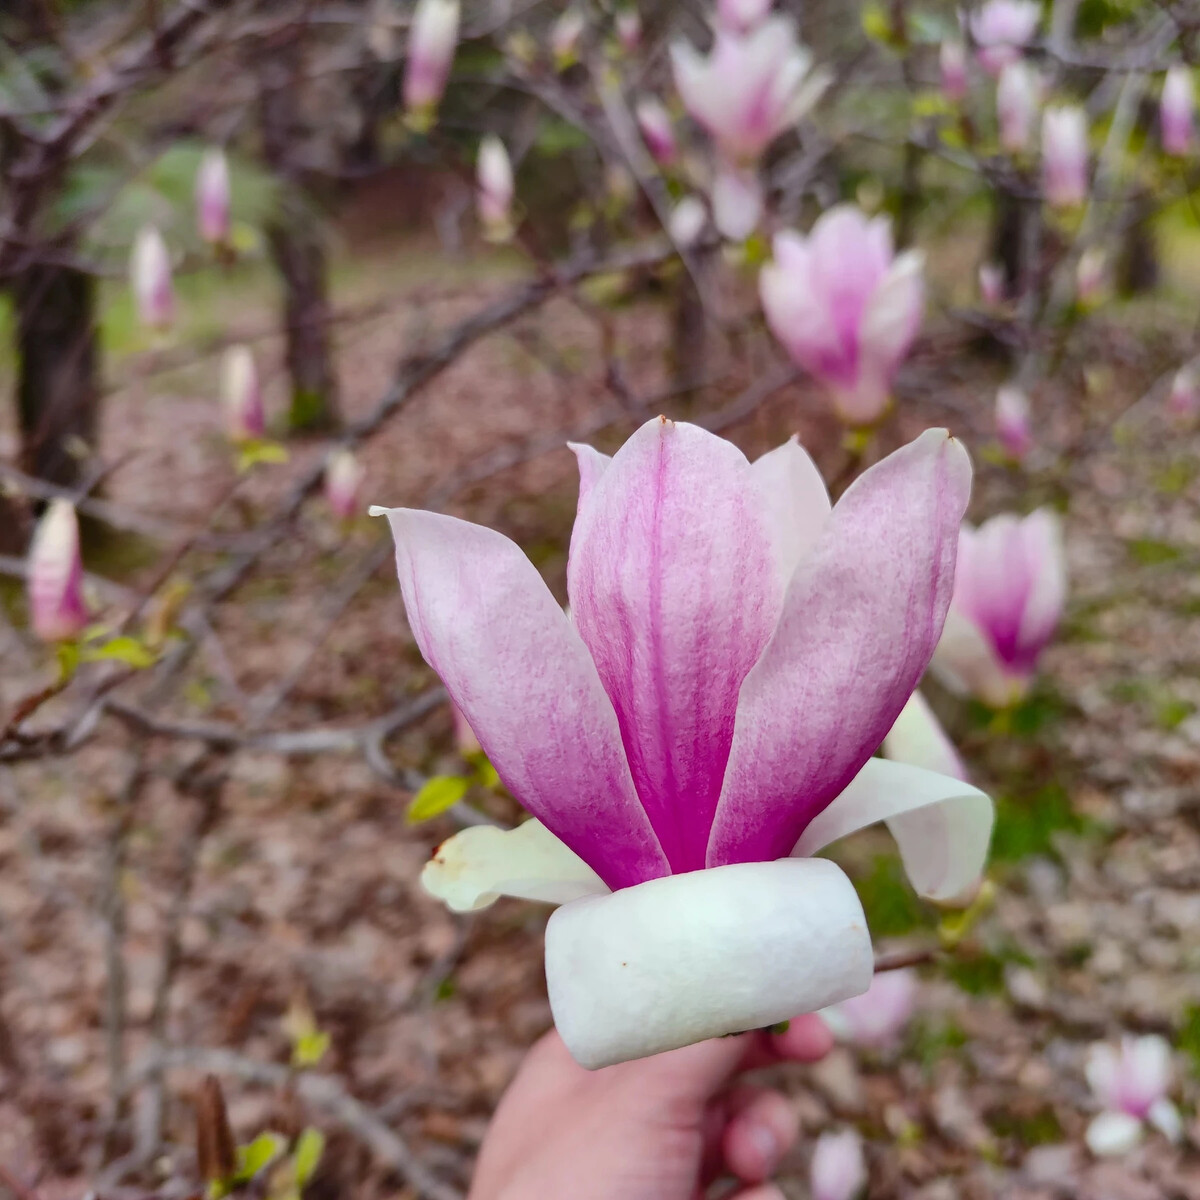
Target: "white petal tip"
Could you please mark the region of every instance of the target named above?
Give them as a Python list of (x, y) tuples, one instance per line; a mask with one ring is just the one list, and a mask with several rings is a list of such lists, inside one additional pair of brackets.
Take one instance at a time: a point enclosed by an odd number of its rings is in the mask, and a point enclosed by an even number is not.
[(377, 505), (372, 505), (368, 507), (368, 515), (373, 516), (386, 516), (392, 511), (388, 507)]

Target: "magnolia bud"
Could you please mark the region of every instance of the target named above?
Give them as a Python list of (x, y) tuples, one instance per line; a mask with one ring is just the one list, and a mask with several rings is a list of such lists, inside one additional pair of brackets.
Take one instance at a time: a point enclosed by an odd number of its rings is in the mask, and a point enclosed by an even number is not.
[(1104, 250), (1099, 247), (1091, 247), (1084, 251), (1079, 260), (1076, 271), (1076, 292), (1077, 302), (1083, 307), (1088, 308), (1098, 303), (1104, 295), (1106, 284), (1106, 256)]
[(1005, 271), (1003, 265), (996, 263), (985, 263), (980, 265), (978, 273), (978, 279), (980, 295), (986, 304), (994, 306), (1003, 303), (1005, 296)]
[(458, 0), (418, 0), (410, 29), (407, 60), (404, 79), (404, 103), (410, 119), (418, 128), (428, 128), (432, 123), (447, 83), (458, 38), (460, 7)]
[(198, 169), (195, 184), (195, 198), (198, 230), (201, 238), (208, 243), (218, 245), (228, 243), (230, 234), (230, 181), (227, 161), (224, 151), (219, 148), (212, 148), (205, 152)]
[(1017, 462), (1023, 461), (1034, 445), (1031, 428), (1030, 404), (1026, 393), (1016, 386), (1006, 385), (998, 389), (995, 405), (995, 424), (997, 437), (1006, 454)]
[(1077, 105), (1046, 110), (1043, 117), (1042, 138), (1043, 172), (1043, 191), (1046, 201), (1054, 207), (1069, 208), (1082, 204), (1086, 198), (1088, 189), (1088, 136), (1085, 111)]
[(1186, 420), (1195, 417), (1200, 411), (1200, 380), (1195, 369), (1189, 364), (1179, 369), (1173, 378), (1166, 405), (1168, 411), (1172, 416)]
[(1040, 87), (1034, 71), (1021, 60), (1007, 65), (1001, 73), (996, 94), (997, 114), (1002, 148), (1009, 153), (1020, 153), (1028, 147), (1032, 135), (1034, 119), (1038, 108)]
[(228, 436), (235, 444), (261, 439), (265, 432), (265, 415), (255, 362), (251, 351), (245, 345), (234, 345), (225, 350), (221, 366), (221, 393)]
[(681, 248), (687, 248), (696, 244), (703, 232), (708, 218), (707, 211), (703, 202), (697, 195), (687, 195), (676, 204), (669, 217), (668, 231), (673, 242)]
[(139, 231), (133, 246), (130, 263), (130, 280), (140, 321), (149, 328), (163, 330), (170, 326), (174, 317), (174, 295), (169, 254), (166, 245), (157, 229), (152, 226), (145, 226)]
[(966, 49), (961, 42), (956, 40), (947, 40), (942, 42), (940, 49), (940, 73), (942, 94), (950, 102), (956, 104), (962, 101), (967, 91)]
[(724, 238), (734, 242), (743, 242), (754, 230), (762, 214), (764, 198), (757, 171), (754, 167), (742, 168), (722, 163), (718, 167), (712, 186), (710, 197), (715, 225)]
[(615, 19), (615, 26), (618, 42), (624, 51), (631, 54), (637, 50), (641, 42), (642, 32), (642, 23), (640, 14), (636, 8), (627, 6), (618, 9)]
[(661, 103), (656, 99), (648, 97), (639, 101), (636, 107), (636, 118), (645, 143), (652, 156), (659, 165), (667, 165), (675, 159), (677, 152), (677, 145), (671, 118)]
[(477, 161), (477, 187), (476, 200), (477, 212), (487, 241), (501, 242), (511, 238), (513, 231), (513, 222), (511, 212), (514, 190), (514, 180), (511, 162), (503, 143), (497, 136), (489, 134), (481, 140)]
[(551, 30), (550, 45), (556, 68), (561, 71), (575, 64), (578, 60), (581, 41), (585, 26), (583, 14), (577, 9), (569, 7), (558, 19)]
[(1168, 69), (1161, 94), (1160, 109), (1160, 126), (1163, 149), (1170, 155), (1183, 156), (1189, 153), (1192, 144), (1194, 116), (1194, 85), (1190, 69), (1183, 65), (1177, 65)]
[(365, 472), (352, 451), (347, 448), (340, 448), (330, 455), (326, 465), (324, 484), (326, 501), (336, 517), (342, 520), (349, 520), (359, 512), (358, 494)]
[(811, 1166), (811, 1191), (813, 1200), (851, 1200), (863, 1190), (868, 1180), (861, 1139), (858, 1133), (851, 1128), (839, 1133), (824, 1133), (818, 1139), (814, 1148)]
[(89, 615), (83, 596), (83, 574), (78, 523), (74, 506), (64, 498), (50, 502), (35, 531), (27, 564), (27, 590), (30, 624), (35, 634), (44, 642), (70, 641), (80, 635), (88, 624)]

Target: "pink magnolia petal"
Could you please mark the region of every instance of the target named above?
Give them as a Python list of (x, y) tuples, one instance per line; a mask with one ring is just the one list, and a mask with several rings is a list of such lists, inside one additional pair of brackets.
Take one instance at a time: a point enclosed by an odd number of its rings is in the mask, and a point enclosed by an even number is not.
[(818, 546), (802, 561), (791, 582), (775, 634), (742, 687), (729, 763), (707, 854), (708, 866), (741, 860), (772, 859), (789, 853), (810, 821), (846, 787), (883, 741), (925, 670), (942, 629), (952, 590), (958, 530), (970, 492), (971, 466), (964, 448), (942, 430), (930, 430), (862, 475), (840, 501)]
[(817, 467), (794, 435), (789, 441), (763, 455), (752, 464), (752, 476), (763, 498), (782, 589), (786, 586), (805, 553), (815, 545), (828, 522), (831, 506), (827, 488)]
[(580, 476), (580, 485), (578, 507), (582, 507), (593, 488), (603, 475), (613, 459), (589, 445), (581, 443), (568, 443), (568, 447), (575, 455)]
[(1050, 640), (1060, 620), (1066, 600), (1067, 582), (1061, 522), (1057, 514), (1048, 509), (1040, 509), (1026, 517), (1022, 527), (1027, 561), (1031, 564), (1032, 582), (1020, 623), (1018, 643), (1035, 654)]
[(667, 863), (635, 791), (622, 747), (616, 718), (585, 647), (532, 564), (512, 541), (492, 530), (450, 517), (418, 510), (372, 508), (372, 515), (387, 514), (397, 546), (397, 568), (410, 625), (424, 658), (439, 675), (503, 781), (516, 798), (615, 889), (667, 874)]
[(717, 802), (732, 736), (739, 687), (772, 633), (782, 597), (762, 506), (749, 463), (734, 445), (698, 427), (659, 418), (646, 423), (622, 446), (581, 510), (573, 537), (567, 580), (572, 614), (615, 709), (637, 789), (674, 871), (703, 868), (709, 826)]
[(909, 251), (899, 256), (887, 271), (865, 308), (859, 337), (862, 355), (886, 374), (891, 373), (907, 353), (919, 329), (924, 301), (923, 256), (919, 251)]

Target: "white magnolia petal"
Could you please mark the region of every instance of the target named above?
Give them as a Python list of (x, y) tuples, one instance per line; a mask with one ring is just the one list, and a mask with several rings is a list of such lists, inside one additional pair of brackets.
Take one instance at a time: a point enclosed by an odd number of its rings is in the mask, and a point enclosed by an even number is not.
[(1085, 1141), (1095, 1156), (1112, 1156), (1124, 1154), (1134, 1148), (1140, 1140), (1143, 1132), (1141, 1121), (1125, 1112), (1105, 1111), (1098, 1115), (1089, 1125), (1085, 1135)]
[(842, 793), (807, 826), (792, 854), (808, 857), (842, 837), (877, 822), (885, 820), (898, 845), (908, 878), (919, 894), (935, 900), (953, 903), (971, 894), (984, 868), (995, 813), (990, 797), (966, 782), (906, 764), (877, 759), (870, 760)]
[(741, 863), (670, 876), (566, 905), (552, 915), (546, 931), (546, 969), (550, 1001), (558, 1032), (576, 1061), (590, 1070), (664, 1051), (716, 1036), (762, 1027), (845, 1000), (866, 990), (873, 974), (872, 948), (860, 901), (847, 877), (835, 864), (823, 859), (784, 859), (771, 862)]
[(1176, 1106), (1169, 1100), (1165, 1098), (1161, 1098), (1152, 1105), (1148, 1111), (1147, 1118), (1150, 1124), (1174, 1144), (1179, 1142), (1183, 1135), (1182, 1119)]
[(905, 763), (958, 779), (967, 779), (967, 771), (955, 747), (922, 694), (916, 690), (912, 695), (883, 742), (882, 753), (889, 760)]
[(952, 605), (930, 665), (934, 674), (947, 688), (959, 694), (971, 694), (994, 708), (1004, 708), (1021, 698), (1029, 682), (1009, 672), (999, 660), (985, 636), (973, 622)]
[(608, 893), (608, 888), (591, 868), (535, 818), (509, 831), (488, 825), (469, 827), (444, 842), (424, 868), (420, 880), (425, 889), (455, 911), (466, 912), (487, 907), (502, 895), (560, 905), (587, 896)]

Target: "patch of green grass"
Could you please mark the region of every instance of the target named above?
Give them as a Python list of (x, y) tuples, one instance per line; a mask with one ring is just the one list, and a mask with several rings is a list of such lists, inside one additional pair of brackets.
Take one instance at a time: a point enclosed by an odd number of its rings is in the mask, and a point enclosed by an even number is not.
[(1057, 832), (1084, 833), (1088, 823), (1073, 811), (1068, 794), (1060, 784), (1050, 783), (1025, 799), (1001, 795), (996, 798), (996, 818), (991, 847), (991, 859), (996, 862), (1015, 862), (1033, 855), (1054, 853), (1053, 838)]
[(1010, 723), (1012, 731), (1015, 735), (1025, 738), (1033, 737), (1041, 731), (1061, 720), (1066, 714), (1066, 706), (1061, 697), (1043, 688), (1035, 692), (1013, 709), (1010, 715)]
[(932, 924), (931, 910), (921, 902), (906, 880), (899, 858), (892, 855), (877, 855), (873, 860), (869, 873), (858, 881), (858, 890), (870, 928), (875, 935), (880, 937), (899, 936)]
[(1196, 706), (1193, 702), (1177, 696), (1168, 695), (1160, 698), (1156, 706), (1155, 719), (1158, 725), (1162, 728), (1169, 731), (1174, 730), (1196, 711)]
[(1126, 547), (1130, 555), (1137, 564), (1145, 566), (1161, 565), (1177, 561), (1184, 554), (1180, 548), (1170, 543), (1151, 538), (1138, 538), (1127, 541)]
[(956, 956), (950, 959), (945, 968), (946, 976), (961, 989), (971, 995), (997, 994), (1003, 991), (1005, 984), (1004, 975), (1006, 966), (1013, 963), (1028, 966), (1033, 965), (1033, 960), (1013, 944), (1006, 944), (996, 950), (961, 948)]
[(1014, 1139), (1022, 1148), (1061, 1142), (1065, 1134), (1051, 1106), (1046, 1104), (1030, 1112), (1014, 1111), (1010, 1108), (989, 1113), (988, 1125), (997, 1136)]
[(1177, 495), (1182, 493), (1195, 478), (1198, 468), (1196, 464), (1189, 460), (1179, 459), (1173, 462), (1156, 477), (1155, 484), (1160, 491), (1168, 495)]
[(1177, 1043), (1178, 1047), (1189, 1059), (1193, 1075), (1200, 1079), (1200, 1003), (1192, 1003), (1185, 1008), (1181, 1027)]
[(954, 1056), (966, 1045), (968, 1038), (960, 1026), (950, 1018), (942, 1020), (920, 1019), (914, 1023), (910, 1035), (910, 1042), (913, 1053), (925, 1069), (930, 1069), (941, 1059)]

